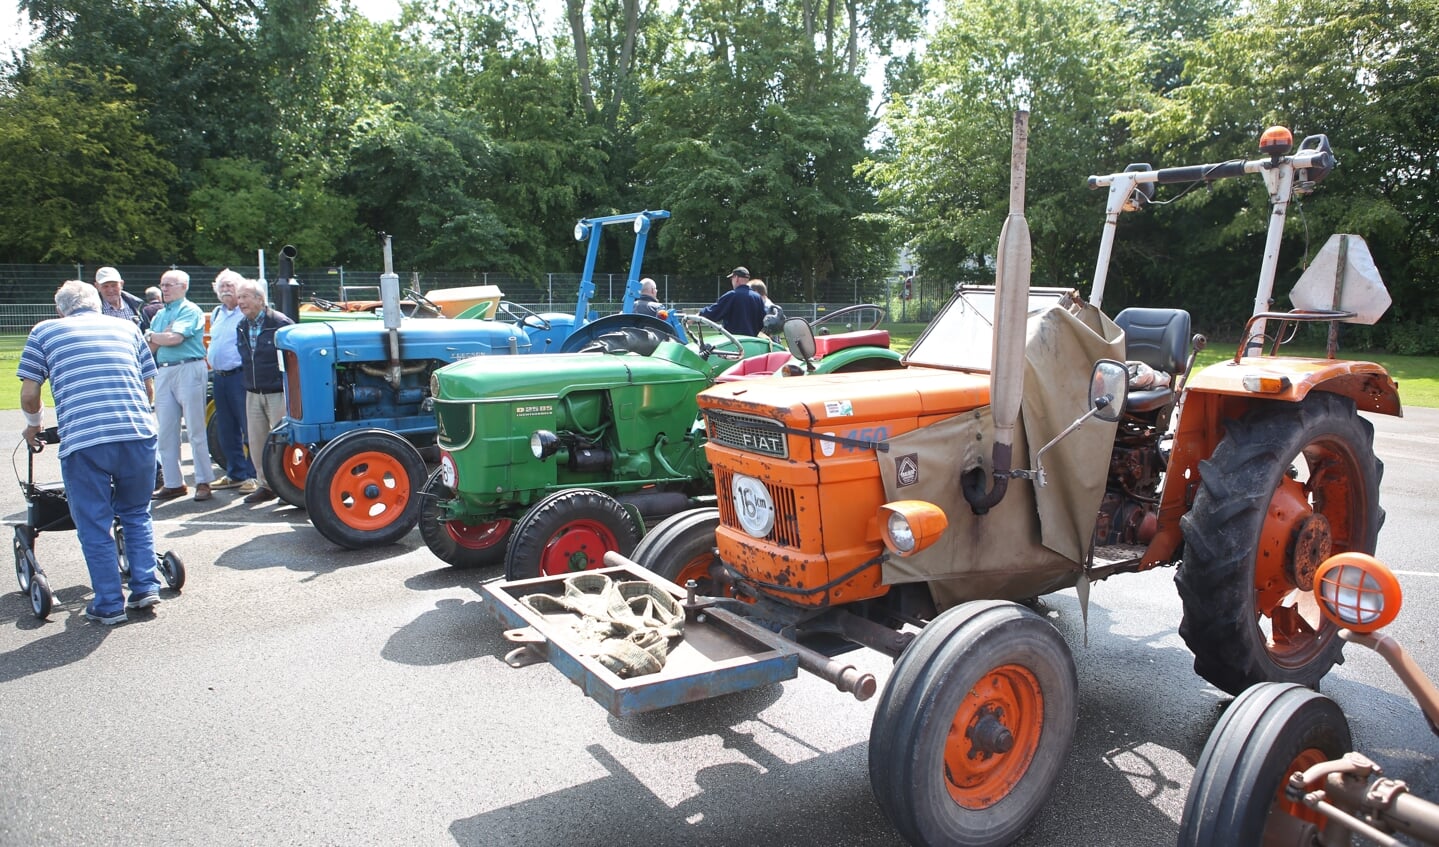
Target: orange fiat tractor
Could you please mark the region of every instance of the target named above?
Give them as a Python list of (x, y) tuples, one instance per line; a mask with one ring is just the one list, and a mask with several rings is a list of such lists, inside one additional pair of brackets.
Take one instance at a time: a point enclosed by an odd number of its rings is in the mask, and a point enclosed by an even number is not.
[[(889, 820), (914, 845), (999, 845), (1016, 838), (1042, 806), (1062, 768), (1076, 723), (1077, 681), (1070, 649), (1051, 624), (1024, 604), (1033, 597), (1072, 587), (1085, 607), (1092, 583), (1117, 573), (1175, 565), (1184, 612), (1179, 628), (1201, 676), (1233, 694), (1263, 680), (1315, 684), (1341, 656), (1338, 627), (1321, 616), (1311, 593), (1316, 568), (1333, 552), (1373, 552), (1382, 519), (1372, 425), (1357, 413), (1401, 414), (1396, 384), (1377, 363), (1278, 356), (1280, 344), (1300, 322), (1374, 322), (1389, 301), (1361, 238), (1335, 235), (1293, 289), (1291, 311), (1270, 311), (1284, 216), (1293, 197), (1311, 191), (1336, 163), (1325, 136), (1310, 136), (1295, 149), (1287, 129), (1265, 133), (1260, 159), (1154, 170), (1142, 164), (1088, 181), (1109, 193), (1100, 255), (1091, 292), (1029, 287), (1030, 245), (1023, 209), (1027, 115), (1016, 116), (1009, 215), (1001, 234), (995, 287), (961, 287), (908, 353), (900, 371), (766, 379), (715, 386), (701, 393), (718, 506), (681, 513), (653, 528), (628, 559), (609, 553), (610, 577), (631, 602), (650, 589), (673, 599), (683, 618), (644, 636), (618, 635), (664, 654), (663, 668), (641, 675), (574, 633), (580, 600), (542, 601), (594, 588), (593, 574), (486, 585), (488, 604), (512, 629), (515, 665), (543, 656), (616, 714), (657, 708), (774, 681), (803, 668), (864, 699), (879, 689), (876, 680), (835, 656), (861, 645), (897, 659), (872, 718), (869, 759), (870, 785)], [(1273, 207), (1254, 311), (1232, 358), (1195, 372), (1194, 356), (1204, 343), (1181, 308), (1130, 308), (1109, 319), (1101, 309), (1112, 243), (1122, 214), (1146, 206), (1158, 185), (1204, 183), (1250, 174), (1263, 177)], [(786, 324), (786, 340), (799, 360), (811, 358), (815, 343), (802, 321)]]

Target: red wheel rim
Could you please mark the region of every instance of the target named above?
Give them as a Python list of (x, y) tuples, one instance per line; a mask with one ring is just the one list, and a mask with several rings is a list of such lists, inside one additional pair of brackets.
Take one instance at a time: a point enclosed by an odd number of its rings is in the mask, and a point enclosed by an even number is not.
[[(1342, 441), (1320, 440), (1308, 444), (1294, 460), (1295, 474), (1282, 478), (1270, 501), (1256, 555), (1254, 578), (1256, 620), (1266, 641), (1266, 649), (1277, 665), (1301, 668), (1323, 648), (1337, 628), (1322, 618), (1312, 593), (1295, 585), (1308, 566), (1297, 561), (1300, 556), (1314, 557), (1314, 548), (1337, 552), (1356, 549), (1362, 541), (1364, 507), (1355, 492), (1360, 487), (1351, 482), (1359, 461)], [(1306, 528), (1318, 535), (1301, 544), (1295, 542)]]
[(1314, 765), (1329, 761), (1330, 757), (1318, 748), (1306, 748), (1297, 755), (1286, 770), (1276, 793), (1274, 811), (1276, 811), (1315, 825), (1322, 831), (1327, 821), (1324, 815), (1300, 803), (1287, 799), (1286, 792), (1289, 775), (1306, 770)]
[(374, 531), (388, 526), (400, 517), (411, 495), (408, 477), (403, 464), (395, 457), (379, 452), (360, 452), (346, 459), (340, 464), (330, 485), (327, 499), (333, 512), (342, 523), (358, 531)]
[(293, 487), (304, 490), (306, 480), (311, 462), (311, 454), (303, 445), (295, 444), (289, 444), (284, 448), (282, 464), (283, 473)]
[(1029, 669), (1015, 663), (996, 667), (977, 681), (960, 703), (947, 737), (944, 754), (944, 779), (951, 798), (963, 808), (975, 810), (987, 809), (1004, 799), (1020, 784), (1038, 749), (1042, 737), (1044, 700), (1040, 682)]
[(613, 531), (601, 522), (593, 520), (576, 520), (562, 526), (547, 542), (540, 558), (540, 574), (545, 575), (561, 575), (601, 567), (604, 553), (619, 548), (618, 541)]
[(456, 545), (467, 549), (480, 550), (491, 548), (505, 540), (513, 524), (511, 519), (500, 519), (482, 524), (470, 525), (457, 520), (444, 522), (444, 526), (450, 538)]

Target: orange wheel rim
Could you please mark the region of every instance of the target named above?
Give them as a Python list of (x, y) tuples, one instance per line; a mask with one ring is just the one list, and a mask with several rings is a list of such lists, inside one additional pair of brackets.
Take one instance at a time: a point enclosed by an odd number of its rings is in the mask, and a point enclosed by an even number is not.
[(293, 444), (287, 446), (284, 453), (283, 470), (285, 476), (292, 485), (300, 489), (304, 488), (311, 460), (310, 452), (303, 445)]
[(393, 456), (379, 452), (362, 452), (348, 458), (341, 463), (330, 483), (328, 500), (333, 513), (347, 526), (360, 531), (372, 531), (387, 527), (400, 517), (411, 495), (408, 477), (403, 464)]
[(1010, 663), (996, 668), (977, 681), (959, 704), (945, 744), (944, 758), (945, 784), (953, 800), (966, 809), (985, 810), (1001, 801), (1018, 786), (1028, 769), (1039, 747), (1043, 729), (1044, 697), (1039, 681), (1028, 668)]
[(700, 587), (701, 593), (704, 593), (711, 582), (709, 569), (714, 560), (713, 554), (707, 552), (696, 556), (681, 566), (673, 581), (683, 588), (689, 580), (695, 580)]
[(1307, 748), (1297, 755), (1284, 772), (1282, 780), (1276, 793), (1274, 810), (1306, 822), (1314, 824), (1322, 830), (1327, 819), (1317, 811), (1306, 806), (1302, 803), (1290, 800), (1285, 796), (1289, 775), (1306, 770), (1314, 765), (1327, 761), (1331, 758), (1318, 748)]
[[(1365, 530), (1364, 505), (1353, 478), (1359, 462), (1346, 445), (1325, 439), (1308, 444), (1295, 459), (1293, 472), (1282, 478), (1271, 499), (1260, 536), (1254, 571), (1255, 616), (1266, 641), (1266, 649), (1277, 665), (1288, 667), (1304, 666), (1322, 649), (1337, 628), (1322, 619), (1310, 592), (1295, 585), (1312, 578), (1314, 548), (1337, 552), (1357, 549)], [(1297, 543), (1307, 528), (1318, 535), (1303, 544)]]

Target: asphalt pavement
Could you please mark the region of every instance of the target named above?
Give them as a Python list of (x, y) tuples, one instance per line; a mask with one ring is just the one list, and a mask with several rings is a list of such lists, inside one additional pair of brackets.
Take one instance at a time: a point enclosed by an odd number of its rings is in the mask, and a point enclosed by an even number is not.
[[(509, 647), (481, 603), (478, 586), (500, 572), (451, 570), (427, 551), (416, 532), (389, 548), (353, 551), (335, 548), (308, 525), (304, 512), (273, 503), (250, 507), (229, 491), (204, 504), (181, 499), (154, 507), (158, 546), (182, 556), (190, 576), (181, 596), (167, 592), (158, 612), (109, 629), (83, 619), (89, 583), (73, 532), (42, 534), (36, 551), (58, 599), (48, 622), (37, 621), (12, 581), (0, 599), (0, 845), (341, 845), (899, 845), (871, 795), (866, 756), (873, 701), (861, 703), (810, 676), (741, 694), (627, 719), (612, 718), (546, 664), (513, 670), (500, 660)], [(1076, 655), (1080, 688), (1078, 731), (1060, 784), (1021, 845), (1151, 845), (1172, 843), (1195, 760), (1228, 698), (1193, 674), (1190, 655), (1175, 631), (1181, 614), (1170, 569), (1116, 577), (1094, 586), (1087, 628), (1072, 591), (1046, 597), (1049, 613)], [(1430, 615), (1439, 597), (1439, 532), (1433, 519), (1439, 451), (1439, 410), (1413, 409), (1404, 420), (1376, 418), (1387, 518), (1378, 553), (1401, 574), (1407, 607), (1391, 630), (1424, 667), (1439, 676), (1439, 655)], [(1321, 688), (1348, 712), (1358, 747), (1423, 795), (1439, 801), (1439, 744), (1395, 677), (1378, 658), (1352, 646)], [(26, 519), (19, 483), (0, 485), (0, 512), (12, 526)], [(860, 650), (857, 662), (884, 681), (892, 664), (883, 656)], [(58, 464), (50, 452), (39, 458), (37, 477), (58, 480)], [(0, 411), (0, 432), (20, 433), (21, 417)], [(11, 460), (23, 477), (25, 453), (17, 449)]]

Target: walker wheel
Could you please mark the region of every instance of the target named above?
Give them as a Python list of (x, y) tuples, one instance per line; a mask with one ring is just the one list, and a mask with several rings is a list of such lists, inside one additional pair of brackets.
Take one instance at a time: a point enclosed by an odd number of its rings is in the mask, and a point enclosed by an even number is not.
[(186, 571), (182, 561), (172, 552), (168, 551), (162, 555), (157, 555), (157, 567), (169, 587), (177, 593), (181, 591), (186, 579)]
[(15, 571), (21, 594), (29, 593), (32, 576), (38, 569), (33, 552), (33, 545), (34, 535), (28, 526), (16, 526), (14, 541)]
[(43, 573), (35, 572), (31, 577), (28, 591), (32, 610), (37, 618), (46, 619), (51, 611), (54, 599), (46, 578)]

